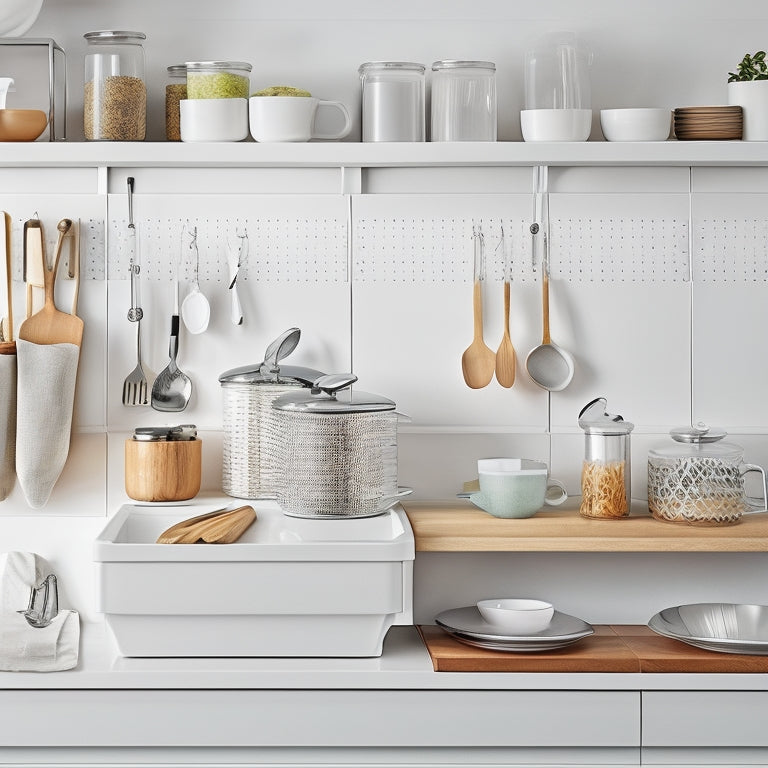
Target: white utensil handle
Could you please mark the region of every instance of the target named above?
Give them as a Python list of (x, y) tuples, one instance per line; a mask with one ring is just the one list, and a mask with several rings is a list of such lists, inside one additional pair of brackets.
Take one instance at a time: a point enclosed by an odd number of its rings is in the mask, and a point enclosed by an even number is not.
[(230, 287), (231, 301), (231, 320), (234, 325), (239, 325), (243, 323), (243, 315), (236, 282)]

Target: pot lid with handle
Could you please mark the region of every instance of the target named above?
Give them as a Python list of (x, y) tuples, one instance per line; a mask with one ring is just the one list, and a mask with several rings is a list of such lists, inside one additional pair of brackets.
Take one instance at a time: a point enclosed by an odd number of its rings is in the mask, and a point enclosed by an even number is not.
[(327, 415), (395, 411), (395, 402), (378, 394), (352, 390), (351, 385), (357, 381), (357, 376), (350, 373), (322, 375), (314, 381), (312, 389), (286, 393), (273, 400), (272, 407), (276, 410)]
[(624, 420), (621, 415), (608, 414), (607, 409), (607, 400), (603, 397), (598, 397), (586, 404), (579, 413), (578, 424), (587, 434), (610, 435), (616, 435), (629, 434), (634, 428), (634, 424)]
[(265, 352), (263, 362), (238, 367), (226, 371), (219, 376), (219, 382), (224, 386), (232, 384), (267, 385), (276, 385), (280, 384), (291, 385), (295, 384), (304, 387), (310, 387), (316, 379), (322, 376), (323, 372), (305, 366), (283, 366), (279, 363), (292, 352), (298, 344), (301, 333), (300, 329), (294, 327), (287, 330), (269, 344)]
[(670, 435), (675, 442), (674, 445), (667, 445), (663, 447), (649, 450), (649, 456), (667, 458), (682, 458), (692, 456), (703, 458), (710, 457), (738, 464), (743, 456), (742, 446), (722, 440), (727, 436), (727, 432), (719, 427), (711, 427), (699, 421), (694, 425), (687, 425), (670, 429)]

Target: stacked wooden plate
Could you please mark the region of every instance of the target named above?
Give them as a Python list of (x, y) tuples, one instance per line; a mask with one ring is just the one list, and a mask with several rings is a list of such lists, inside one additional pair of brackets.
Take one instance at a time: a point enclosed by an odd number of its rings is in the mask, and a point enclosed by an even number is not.
[(700, 107), (682, 107), (674, 110), (674, 128), (676, 137), (680, 140), (740, 140), (742, 136), (742, 106), (702, 106)]

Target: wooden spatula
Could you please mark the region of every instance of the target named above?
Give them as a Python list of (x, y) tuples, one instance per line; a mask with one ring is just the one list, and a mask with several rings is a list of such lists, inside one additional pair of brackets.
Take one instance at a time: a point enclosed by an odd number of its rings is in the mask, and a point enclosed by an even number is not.
[(232, 543), (238, 540), (245, 531), (256, 520), (256, 514), (252, 507), (246, 505), (232, 510), (219, 510), (182, 521), (170, 527), (159, 536), (156, 543), (163, 544), (191, 544), (200, 542), (209, 543)]
[(68, 219), (62, 219), (57, 226), (59, 233), (53, 264), (50, 268), (46, 265), (44, 271), (45, 302), (42, 309), (25, 320), (19, 329), (18, 338), (27, 341), (39, 344), (71, 343), (80, 346), (82, 341), (83, 329), (83, 322), (81, 318), (57, 309), (54, 300), (54, 287), (58, 265), (64, 238), (72, 226), (72, 221)]
[(0, 248), (4, 254), (2, 261), (4, 268), (4, 275), (7, 312), (0, 322), (0, 354), (15, 354), (16, 346), (13, 337), (13, 316), (12, 283), (11, 238), (11, 216), (5, 212), (0, 212)]

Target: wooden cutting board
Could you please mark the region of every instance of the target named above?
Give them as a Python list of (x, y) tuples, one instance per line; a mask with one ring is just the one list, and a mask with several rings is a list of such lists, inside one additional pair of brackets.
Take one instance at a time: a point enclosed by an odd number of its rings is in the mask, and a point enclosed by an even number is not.
[(432, 660), (434, 670), (440, 672), (630, 672), (653, 673), (768, 673), (768, 657), (722, 653), (700, 649), (672, 639), (661, 637), (643, 625), (595, 625), (595, 634), (563, 649), (536, 653), (512, 653), (488, 650), (466, 645), (455, 640), (437, 626), (421, 625), (418, 629)]

